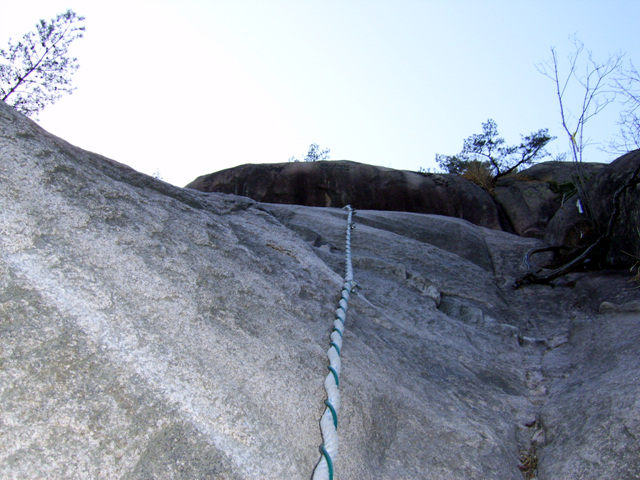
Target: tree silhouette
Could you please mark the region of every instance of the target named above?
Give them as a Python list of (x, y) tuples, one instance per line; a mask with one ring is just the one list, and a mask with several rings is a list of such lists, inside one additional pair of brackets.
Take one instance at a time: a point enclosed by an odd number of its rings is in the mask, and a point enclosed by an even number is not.
[[(307, 154), (304, 158), (304, 162), (312, 162), (324, 160), (328, 160), (329, 158), (330, 149), (325, 149), (321, 150), (318, 144), (313, 143), (309, 147)], [(294, 157), (290, 157), (288, 161), (291, 162), (297, 162), (301, 161)]]
[(24, 35), (21, 41), (14, 44), (10, 38), (7, 49), (0, 50), (0, 99), (12, 106), (25, 115), (36, 115), (48, 105), (54, 103), (65, 94), (71, 94), (75, 89), (70, 81), (78, 66), (77, 58), (68, 56), (68, 48), (75, 39), (82, 38), (85, 28), (81, 23), (85, 20), (70, 9), (49, 21), (41, 20), (36, 26), (36, 30)]
[(542, 129), (523, 137), (519, 145), (507, 146), (504, 139), (499, 136), (496, 122), (490, 119), (482, 124), (483, 133), (471, 135), (464, 142), (462, 151), (456, 155), (451, 156), (447, 155), (437, 154), (436, 159), (441, 168), (450, 173), (461, 175), (472, 165), (480, 163), (490, 170), (494, 180), (518, 170), (521, 167), (529, 165), (548, 154), (544, 148), (554, 137), (549, 136), (548, 129)]

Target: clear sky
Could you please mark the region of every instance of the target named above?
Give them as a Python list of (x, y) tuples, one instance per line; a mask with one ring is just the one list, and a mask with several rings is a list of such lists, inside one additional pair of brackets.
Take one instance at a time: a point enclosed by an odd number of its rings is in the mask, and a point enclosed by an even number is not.
[[(536, 70), (536, 65), (550, 58), (550, 46), (555, 46), (563, 60), (573, 49), (569, 36), (576, 34), (599, 60), (622, 50), (640, 68), (640, 0), (481, 0), (40, 0), (4, 0), (0, 20), (0, 49), (9, 37), (17, 40), (41, 18), (49, 19), (69, 8), (86, 17), (86, 36), (73, 45), (81, 67), (75, 76), (76, 93), (47, 108), (38, 118), (44, 128), (78, 146), (104, 155), (150, 175), (158, 170), (164, 180), (181, 187), (198, 176), (245, 163), (285, 162), (291, 156), (303, 158), (310, 143), (331, 149), (331, 160), (344, 159), (401, 169), (435, 168), (435, 153), (452, 154), (461, 151), (463, 138), (481, 131), (481, 123), (492, 117), (508, 144), (519, 142), (520, 136), (545, 127), (558, 138), (548, 148), (554, 154), (567, 150), (569, 144), (561, 129), (554, 84)], [(617, 108), (613, 106), (587, 126), (593, 141), (607, 141), (616, 131)], [(613, 157), (593, 147), (585, 160), (609, 162)]]

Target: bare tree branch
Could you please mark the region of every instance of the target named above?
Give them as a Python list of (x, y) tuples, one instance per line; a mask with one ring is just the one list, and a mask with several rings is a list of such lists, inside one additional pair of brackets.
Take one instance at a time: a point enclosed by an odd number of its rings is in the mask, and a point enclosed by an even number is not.
[[(551, 79), (555, 84), (562, 125), (569, 139), (571, 156), (576, 168), (578, 193), (582, 206), (593, 223), (595, 223), (591, 213), (591, 204), (581, 165), (583, 161), (586, 148), (592, 144), (586, 133), (587, 123), (615, 100), (616, 92), (613, 86), (613, 76), (621, 70), (624, 54), (620, 53), (609, 56), (605, 62), (596, 61), (590, 51), (585, 51), (584, 44), (573, 36), (574, 52), (568, 55), (568, 65), (566, 74), (562, 77), (560, 63), (555, 48), (551, 47), (551, 60), (537, 66), (539, 72)], [(572, 115), (568, 107), (567, 92), (577, 90), (582, 91), (580, 104), (578, 106), (579, 115)], [(584, 71), (580, 74), (578, 66), (583, 63), (583, 57), (586, 52), (587, 57), (584, 61)]]
[(640, 117), (638, 113), (640, 106), (640, 75), (634, 65), (630, 61), (628, 69), (622, 71), (615, 82), (615, 88), (618, 93), (623, 99), (621, 103), (624, 107), (620, 115), (618, 123), (620, 130), (620, 140), (614, 140), (609, 143), (609, 151), (622, 154), (640, 147)]

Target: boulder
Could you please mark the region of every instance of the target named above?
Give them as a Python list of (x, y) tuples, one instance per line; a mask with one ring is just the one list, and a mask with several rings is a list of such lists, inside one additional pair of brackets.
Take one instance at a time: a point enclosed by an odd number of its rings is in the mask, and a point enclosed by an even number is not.
[[(324, 409), (328, 348), (344, 272), (346, 213), (343, 209), (260, 203), (245, 197), (177, 188), (57, 139), (0, 101), (0, 478), (139, 479), (309, 479), (320, 454), (321, 435), (318, 423)], [(640, 428), (636, 414), (639, 395), (637, 314), (627, 309), (637, 297), (624, 272), (593, 272), (574, 277), (571, 286), (530, 285), (514, 291), (510, 284), (523, 273), (522, 254), (543, 242), (475, 225), (458, 218), (402, 212), (358, 210), (351, 248), (358, 293), (351, 296), (341, 351), (339, 448), (334, 477), (346, 480), (424, 479), (517, 480), (537, 474), (540, 480), (632, 478), (640, 469)], [(605, 301), (619, 308), (598, 310)]]
[(495, 229), (511, 230), (509, 222), (488, 193), (477, 185), (459, 176), (410, 172), (346, 161), (320, 161), (316, 162), (295, 162), (275, 164), (254, 164), (244, 165), (198, 177), (185, 187), (207, 192), (221, 192), (245, 196), (261, 202), (342, 208), (347, 203), (359, 209), (402, 211), (443, 215), (465, 219), (475, 224)]
[(588, 209), (578, 206), (576, 196), (560, 208), (549, 223), (544, 239), (549, 245), (561, 245), (566, 247), (565, 254), (570, 255), (577, 251), (594, 243), (609, 227), (610, 221), (614, 215), (614, 199), (616, 192), (622, 190), (618, 198), (617, 214), (611, 228), (611, 234), (594, 253), (599, 263), (615, 267), (628, 267), (640, 260), (640, 175), (640, 150), (635, 150), (604, 166), (601, 171), (588, 181), (585, 189), (588, 196)]
[(607, 265), (625, 267), (640, 261), (640, 150), (636, 150), (619, 158), (604, 168), (588, 185), (588, 190), (594, 199), (592, 209), (595, 220), (600, 229), (606, 230), (611, 219), (614, 214), (614, 195), (623, 188), (618, 198), (618, 204), (616, 208), (617, 216), (612, 226), (611, 235), (604, 248), (605, 261)]
[[(504, 211), (509, 219), (516, 233), (523, 236), (539, 238), (544, 237), (548, 223), (562, 205), (570, 192), (576, 189), (574, 185), (576, 173), (574, 164), (570, 162), (549, 161), (534, 165), (516, 174), (500, 178), (494, 188), (494, 198)], [(591, 178), (606, 165), (597, 163), (586, 163), (582, 166), (585, 177)]]

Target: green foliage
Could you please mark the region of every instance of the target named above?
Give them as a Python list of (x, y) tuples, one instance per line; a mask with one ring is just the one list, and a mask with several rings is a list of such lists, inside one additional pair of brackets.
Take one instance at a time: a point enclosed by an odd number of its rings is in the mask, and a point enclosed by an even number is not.
[[(304, 159), (305, 162), (312, 162), (331, 159), (330, 158), (329, 154), (331, 149), (325, 149), (321, 150), (318, 144), (313, 143), (309, 147), (308, 151)], [(290, 162), (297, 162), (301, 161), (295, 157), (291, 157), (287, 160)]]
[(499, 136), (496, 122), (490, 119), (482, 124), (483, 133), (472, 135), (465, 140), (461, 152), (453, 156), (436, 154), (436, 160), (441, 168), (449, 173), (461, 175), (474, 163), (479, 163), (488, 168), (492, 175), (494, 182), (497, 178), (507, 175), (548, 155), (545, 146), (556, 137), (549, 136), (548, 129), (541, 129), (523, 137), (518, 145), (507, 146), (505, 140)]
[(82, 38), (85, 28), (82, 24), (84, 17), (77, 16), (71, 9), (49, 21), (41, 20), (36, 26), (36, 32), (27, 32), (19, 43), (14, 43), (9, 39), (7, 50), (0, 50), (0, 99), (12, 106), (25, 115), (36, 115), (48, 105), (52, 104), (66, 93), (72, 93), (75, 89), (71, 83), (71, 77), (78, 68), (77, 58), (68, 57), (68, 49), (72, 42), (78, 38)]
[(451, 156), (447, 155), (440, 154), (436, 154), (436, 160), (440, 168), (448, 173), (458, 175), (462, 175), (466, 169), (470, 162), (456, 155)]

